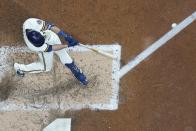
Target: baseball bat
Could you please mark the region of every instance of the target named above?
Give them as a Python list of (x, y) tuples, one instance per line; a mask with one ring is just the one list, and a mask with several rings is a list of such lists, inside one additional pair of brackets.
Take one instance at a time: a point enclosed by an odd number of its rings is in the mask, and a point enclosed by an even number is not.
[(90, 47), (86, 45), (80, 43), (79, 45), (88, 49), (102, 55), (113, 59), (117, 59), (116, 58), (113, 54), (103, 51)]

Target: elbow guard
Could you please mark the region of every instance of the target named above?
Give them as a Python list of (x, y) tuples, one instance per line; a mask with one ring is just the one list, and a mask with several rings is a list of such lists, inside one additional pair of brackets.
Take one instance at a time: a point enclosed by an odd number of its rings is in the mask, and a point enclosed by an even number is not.
[(68, 43), (68, 45), (69, 47), (77, 45), (79, 42), (75, 39), (69, 34), (64, 32), (65, 31), (60, 30), (62, 31), (58, 32), (58, 35), (64, 37), (64, 38)]
[(65, 33), (65, 32), (61, 30), (62, 31), (58, 32), (58, 35), (64, 37), (64, 39), (68, 42), (70, 42), (72, 38), (72, 36), (67, 33)]

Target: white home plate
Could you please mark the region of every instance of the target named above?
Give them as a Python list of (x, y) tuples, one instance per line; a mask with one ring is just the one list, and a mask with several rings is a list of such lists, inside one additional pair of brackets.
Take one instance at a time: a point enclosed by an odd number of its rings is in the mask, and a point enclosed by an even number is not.
[(69, 70), (63, 65), (61, 64), (59, 59), (55, 55), (54, 65), (52, 71), (48, 73), (30, 74), (26, 74), (24, 78), (17, 77), (14, 72), (13, 65), (14, 62), (27, 64), (33, 62), (37, 59), (37, 55), (30, 51), (25, 47), (4, 47), (0, 48), (0, 52), (1, 56), (0, 61), (0, 97), (0, 111), (23, 110), (62, 109), (62, 110), (77, 109), (87, 108), (96, 109), (114, 110), (118, 108), (119, 74), (120, 64), (121, 46), (116, 43), (112, 45), (98, 45), (90, 46), (99, 49), (113, 54), (117, 59), (112, 59), (101, 55), (91, 51), (85, 48), (80, 46), (72, 48), (68, 48), (67, 50), (70, 55), (75, 61), (77, 65), (81, 68), (86, 75), (89, 80), (89, 85), (86, 87), (82, 86), (73, 76)]
[(71, 119), (69, 118), (60, 118), (58, 119), (57, 119), (50, 124), (46, 127), (42, 130), (44, 131), (71, 131)]

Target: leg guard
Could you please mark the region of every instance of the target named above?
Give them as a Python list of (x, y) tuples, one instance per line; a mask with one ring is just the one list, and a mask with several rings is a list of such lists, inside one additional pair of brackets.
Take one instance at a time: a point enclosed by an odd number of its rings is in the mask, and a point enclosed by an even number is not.
[(71, 71), (78, 81), (79, 80), (83, 85), (87, 85), (88, 83), (88, 81), (86, 77), (82, 72), (75, 64), (74, 62), (73, 62), (69, 64), (65, 64)]

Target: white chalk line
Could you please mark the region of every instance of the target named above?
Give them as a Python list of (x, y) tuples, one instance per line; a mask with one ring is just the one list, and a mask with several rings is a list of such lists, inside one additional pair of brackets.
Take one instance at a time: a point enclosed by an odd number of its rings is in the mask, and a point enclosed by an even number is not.
[[(119, 89), (119, 79), (118, 72), (120, 69), (121, 48), (121, 46), (117, 43), (113, 43), (113, 45), (94, 45), (91, 47), (105, 51), (112, 51), (117, 59), (113, 60), (112, 65), (112, 96), (109, 103), (93, 104), (64, 104), (60, 103), (60, 104), (55, 103), (51, 104), (21, 104), (17, 104), (10, 102), (5, 102), (7, 101), (0, 102), (0, 111), (4, 111), (23, 110), (48, 110), (53, 109), (72, 110), (77, 110), (85, 108), (89, 108), (93, 110), (99, 109), (100, 110), (114, 110), (118, 109), (118, 105)], [(27, 49), (29, 48), (23, 47), (3, 47), (1, 48), (0, 49), (0, 53), (4, 54), (5, 58), (4, 59), (0, 59), (0, 63), (3, 62), (6, 64), (6, 52), (12, 53), (15, 52), (30, 52), (28, 53), (32, 52)], [(80, 52), (89, 51), (89, 50), (83, 47), (78, 47), (80, 46), (73, 48), (67, 48), (67, 51)], [(1, 72), (1, 68), (4, 66), (0, 66), (0, 70)]]
[(158, 40), (155, 42), (150, 46), (142, 52), (132, 60), (126, 65), (121, 68), (119, 72), (119, 77), (121, 78), (136, 66), (145, 59), (149, 56), (159, 48), (164, 45), (168, 41), (172, 38), (182, 30), (185, 28), (194, 21), (195, 21), (196, 17), (196, 12), (194, 12), (194, 13), (190, 15), (190, 16), (185, 19), (180, 23), (172, 29)]

